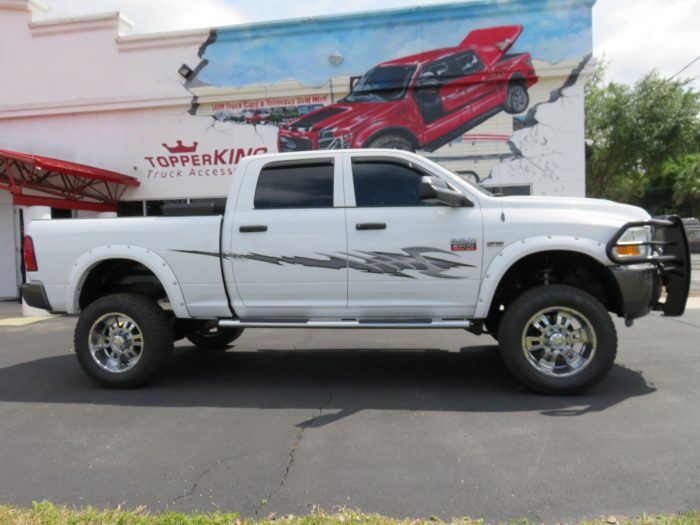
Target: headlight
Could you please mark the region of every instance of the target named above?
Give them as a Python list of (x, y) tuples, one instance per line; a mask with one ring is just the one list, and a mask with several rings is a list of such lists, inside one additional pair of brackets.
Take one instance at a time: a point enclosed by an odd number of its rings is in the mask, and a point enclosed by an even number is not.
[(320, 149), (342, 149), (350, 147), (352, 140), (352, 134), (350, 131), (340, 128), (325, 128), (320, 130), (318, 136), (318, 144)]
[(334, 132), (336, 128), (325, 128), (321, 130), (320, 130), (318, 136), (320, 141), (321, 140), (325, 140), (332, 139), (333, 137)]
[(639, 244), (651, 241), (651, 226), (641, 226), (629, 228), (617, 243), (613, 250), (616, 255), (620, 257), (648, 257), (650, 253), (650, 245)]

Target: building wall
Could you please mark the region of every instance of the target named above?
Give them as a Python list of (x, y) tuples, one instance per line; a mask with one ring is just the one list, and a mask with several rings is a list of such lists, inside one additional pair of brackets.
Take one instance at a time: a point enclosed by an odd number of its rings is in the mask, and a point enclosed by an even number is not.
[[(469, 2), (413, 9), (155, 35), (128, 35), (130, 23), (117, 13), (57, 21), (47, 19), (34, 0), (0, 0), (0, 54), (8, 81), (0, 99), (0, 147), (81, 162), (138, 177), (142, 185), (125, 193), (126, 200), (224, 196), (230, 179), (241, 156), (277, 150), (280, 128), (291, 123), (293, 113), (336, 104), (349, 93), (351, 81), (385, 61), (457, 46), (473, 31), (508, 25), (522, 26), (522, 33), (512, 41), (503, 38), (494, 45), (513, 45), (507, 52), (529, 56), (538, 79), (529, 89), (529, 106), (519, 116), (499, 112), (437, 149), (418, 147), (425, 154), (488, 185), (527, 185), (533, 194), (584, 195), (584, 163), (582, 86), (590, 69), (592, 0), (513, 0), (498, 2)], [(557, 118), (547, 118), (553, 133), (548, 137), (547, 152), (534, 147), (514, 147), (517, 138), (530, 134), (516, 128), (524, 126), (538, 132), (538, 116), (552, 113), (551, 103)], [(252, 113), (291, 109), (285, 118), (254, 120)], [(566, 97), (551, 97), (568, 83)], [(178, 71), (184, 64), (191, 71), (187, 80)], [(371, 124), (376, 114), (355, 119)], [(462, 108), (467, 123), (470, 104)]]
[[(501, 103), (476, 111), (480, 98), (474, 95), (451, 113), (459, 118), (440, 135), (451, 139), (437, 148), (419, 142), (417, 150), (484, 186), (508, 187), (534, 194), (582, 196), (585, 190), (583, 123), (583, 86), (591, 70), (591, 11), (594, 0), (526, 0), (472, 1), (410, 9), (151, 35), (130, 35), (131, 23), (118, 13), (50, 20), (45, 7), (36, 0), (0, 0), (0, 60), (3, 65), (3, 87), (0, 93), (0, 148), (79, 162), (137, 177), (141, 186), (126, 191), (124, 201), (224, 197), (241, 157), (278, 150), (280, 136), (292, 129), (317, 134), (320, 127), (346, 130), (355, 138), (390, 117), (426, 136), (436, 127), (408, 106), (419, 74), (438, 49), (454, 49), (477, 34), (479, 42), (463, 48), (476, 51), (492, 80), (497, 77), (485, 57), (499, 51), (527, 59), (538, 79), (527, 90), (530, 102), (518, 115), (499, 111)], [(398, 104), (383, 103), (364, 115), (342, 98), (350, 93), (354, 81), (388, 61), (415, 64), (416, 78), (407, 82), (406, 95)], [(12, 211), (6, 194), (0, 194), (0, 253), (0, 296), (12, 291), (14, 251)], [(320, 109), (353, 115), (340, 123), (325, 118), (306, 130), (303, 116)], [(502, 27), (521, 27), (508, 37)], [(470, 81), (457, 79), (468, 89)], [(488, 81), (504, 87), (503, 81)]]

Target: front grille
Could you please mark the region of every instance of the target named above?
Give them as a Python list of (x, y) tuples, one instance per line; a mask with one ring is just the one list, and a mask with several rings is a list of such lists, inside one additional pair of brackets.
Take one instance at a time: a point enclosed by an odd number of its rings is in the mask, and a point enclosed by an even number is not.
[(279, 138), (280, 147), (280, 151), (308, 151), (312, 149), (312, 141), (309, 139), (301, 138), (283, 137), (285, 136)]

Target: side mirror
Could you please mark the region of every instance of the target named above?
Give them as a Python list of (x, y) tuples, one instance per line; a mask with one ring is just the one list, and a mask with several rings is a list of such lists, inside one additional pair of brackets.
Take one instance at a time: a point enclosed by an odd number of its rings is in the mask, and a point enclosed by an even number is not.
[(422, 176), (420, 182), (420, 200), (435, 200), (452, 207), (472, 207), (475, 205), (466, 196), (459, 192), (453, 190), (449, 188), (446, 182), (439, 178), (428, 176)]

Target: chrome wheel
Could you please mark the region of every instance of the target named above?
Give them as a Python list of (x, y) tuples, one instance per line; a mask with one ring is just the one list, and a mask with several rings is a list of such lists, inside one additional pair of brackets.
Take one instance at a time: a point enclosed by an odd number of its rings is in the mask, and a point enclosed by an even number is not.
[(522, 112), (527, 106), (528, 101), (527, 99), (527, 95), (523, 89), (517, 89), (512, 93), (511, 98), (511, 103), (512, 107), (516, 110), (520, 109)]
[(533, 315), (526, 324), (522, 334), (522, 350), (530, 365), (543, 374), (554, 377), (569, 377), (580, 373), (591, 363), (596, 352), (597, 344), (596, 334), (590, 321), (579, 311), (565, 307), (554, 306), (541, 310)]
[(111, 373), (123, 373), (132, 369), (139, 361), (143, 353), (144, 343), (141, 329), (131, 317), (120, 313), (109, 313), (100, 317), (93, 323), (88, 336), (88, 344), (91, 356), (97, 365), (104, 370)]
[(505, 109), (508, 113), (515, 114), (521, 113), (526, 110), (529, 103), (529, 96), (525, 86), (520, 84), (514, 84), (509, 87), (506, 97)]

